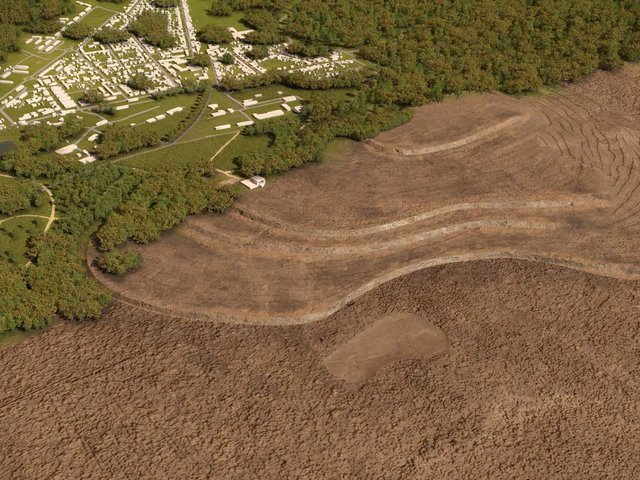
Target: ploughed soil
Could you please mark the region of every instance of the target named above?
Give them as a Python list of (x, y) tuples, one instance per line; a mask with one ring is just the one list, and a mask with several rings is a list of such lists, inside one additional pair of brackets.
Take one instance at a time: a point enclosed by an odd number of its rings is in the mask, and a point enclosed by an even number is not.
[[(167, 317), (116, 301), (100, 321), (79, 325), (62, 323), (0, 353), (0, 479), (70, 478), (121, 479), (137, 478), (268, 479), (330, 478), (441, 479), (483, 478), (500, 479), (628, 479), (640, 477), (640, 284), (538, 263), (510, 260), (496, 260), (447, 265), (421, 271), (380, 286), (322, 322), (298, 326), (243, 326)], [(447, 352), (431, 359), (411, 358), (381, 365), (368, 380), (352, 384), (336, 378), (322, 365), (324, 360), (392, 313), (412, 314), (443, 330), (450, 343)], [(390, 343), (401, 332), (387, 331)]]
[(406, 313), (396, 313), (382, 318), (358, 334), (324, 358), (323, 364), (333, 376), (351, 383), (356, 383), (365, 381), (372, 377), (378, 370), (388, 364), (402, 360), (415, 359), (428, 359), (445, 353), (448, 348), (448, 342), (446, 336), (441, 329), (418, 315)]
[(345, 143), (323, 162), (268, 181), (266, 189), (246, 194), (226, 215), (193, 218), (155, 243), (141, 248), (144, 267), (122, 280), (96, 274), (118, 296), (100, 321), (78, 325), (62, 322), (0, 352), (0, 479), (82, 478), (109, 479), (151, 478), (254, 479), (345, 478), (424, 479), (603, 479), (640, 478), (640, 117), (638, 113), (638, 66), (612, 74), (598, 74), (575, 86), (543, 96), (515, 99), (495, 94), (466, 96), (420, 109), (412, 122), (364, 144)]
[(140, 247), (145, 262), (139, 270), (122, 279), (96, 273), (99, 279), (124, 298), (162, 313), (224, 322), (289, 325), (321, 320), (382, 283), (418, 270), (446, 263), (483, 259), (514, 258), (549, 262), (621, 279), (640, 280), (640, 121), (633, 116), (635, 101), (619, 99), (620, 106), (605, 99), (626, 94), (617, 82), (637, 91), (640, 83), (629, 81), (640, 67), (633, 67), (613, 75), (600, 74), (579, 85), (547, 94), (516, 99), (498, 94), (468, 95), (420, 108), (411, 122), (364, 143), (345, 142), (318, 165), (309, 165), (268, 181), (266, 188), (248, 192), (222, 216), (196, 216), (152, 244)]

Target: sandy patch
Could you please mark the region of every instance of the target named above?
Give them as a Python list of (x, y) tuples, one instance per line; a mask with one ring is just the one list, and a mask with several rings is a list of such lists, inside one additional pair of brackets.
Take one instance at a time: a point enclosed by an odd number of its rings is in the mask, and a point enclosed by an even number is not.
[(356, 383), (364, 381), (374, 375), (377, 370), (384, 366), (401, 360), (416, 359), (428, 359), (445, 353), (448, 347), (448, 341), (441, 329), (425, 319), (413, 314), (400, 313), (384, 317), (375, 322), (372, 326), (361, 332), (323, 359), (323, 363), (330, 373), (336, 377), (351, 383)]

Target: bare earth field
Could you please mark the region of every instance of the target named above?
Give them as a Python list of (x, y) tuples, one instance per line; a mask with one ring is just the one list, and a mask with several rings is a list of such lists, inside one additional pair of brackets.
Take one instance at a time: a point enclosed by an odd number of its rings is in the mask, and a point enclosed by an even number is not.
[[(601, 74), (588, 84), (544, 96), (515, 99), (500, 94), (470, 95), (421, 108), (411, 123), (383, 134), (368, 143), (347, 142), (320, 165), (310, 165), (268, 182), (267, 189), (249, 193), (223, 216), (204, 216), (191, 219), (159, 242), (140, 248), (146, 261), (141, 269), (123, 279), (97, 274), (104, 283), (130, 301), (148, 306), (159, 312), (227, 322), (289, 325), (319, 320), (335, 312), (365, 292), (393, 278), (438, 264), (492, 258), (514, 258), (540, 260), (623, 279), (640, 280), (640, 120), (610, 109), (605, 95), (579, 93), (589, 89), (598, 91)], [(624, 81), (631, 75), (625, 71), (619, 74)]]
[(470, 95), (420, 109), (412, 122), (364, 144), (346, 143), (320, 165), (309, 166), (268, 182), (267, 189), (245, 195), (226, 215), (194, 217), (156, 243), (141, 248), (146, 263), (123, 281), (95, 274), (119, 296), (99, 322), (76, 325), (61, 322), (41, 334), (0, 351), (0, 479), (81, 478), (192, 478), (215, 479), (382, 478), (601, 479), (640, 478), (640, 132), (638, 67), (613, 74), (598, 74), (578, 85), (545, 96), (514, 99), (499, 95)]
[[(79, 326), (63, 323), (0, 353), (0, 478), (217, 479), (381, 478), (390, 479), (631, 479), (640, 477), (640, 319), (640, 284), (538, 263), (509, 260), (494, 260), (440, 266), (397, 279), (370, 292), (324, 321), (295, 327), (231, 325), (172, 318), (116, 302), (100, 321)], [(352, 384), (336, 378), (323, 366), (324, 360), (391, 313), (412, 313), (442, 329), (451, 344), (447, 352), (430, 360), (410, 359), (382, 365), (368, 381)], [(392, 342), (397, 331), (386, 332)]]

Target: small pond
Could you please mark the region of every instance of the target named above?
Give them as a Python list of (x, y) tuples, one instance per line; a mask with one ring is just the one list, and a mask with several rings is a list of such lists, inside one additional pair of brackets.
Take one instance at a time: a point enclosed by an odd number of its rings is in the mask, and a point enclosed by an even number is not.
[(15, 142), (10, 140), (6, 140), (8, 141), (0, 141), (0, 157), (1, 157), (9, 151), (15, 144)]

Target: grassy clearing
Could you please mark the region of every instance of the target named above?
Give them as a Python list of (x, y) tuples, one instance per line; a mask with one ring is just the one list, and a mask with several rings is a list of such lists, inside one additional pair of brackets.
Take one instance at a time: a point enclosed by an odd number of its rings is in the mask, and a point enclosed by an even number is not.
[(123, 12), (127, 6), (128, 6), (129, 2), (118, 3), (114, 3), (105, 1), (95, 0), (84, 0), (84, 2), (104, 9), (113, 11)]
[(226, 109), (231, 108), (235, 108), (235, 109), (239, 108), (239, 104), (231, 98), (226, 94), (221, 92), (217, 90), (213, 90), (209, 104), (218, 104), (219, 108)]
[(232, 133), (219, 136), (212, 137), (190, 142), (176, 144), (162, 148), (145, 152), (122, 161), (121, 164), (150, 171), (178, 168), (187, 166), (194, 162), (210, 159), (221, 147), (231, 139), (233, 134)]
[(28, 54), (21, 59), (18, 63), (22, 65), (26, 65), (29, 66), (29, 70), (31, 74), (33, 74), (44, 67), (49, 62), (46, 60), (44, 60), (33, 55)]
[[(192, 106), (195, 101), (196, 96), (191, 96), (179, 95), (181, 96), (167, 97), (159, 100), (147, 99), (141, 99), (140, 102), (129, 104), (129, 108), (124, 110), (116, 111), (114, 115), (104, 115), (102, 116), (111, 122), (117, 122), (126, 121), (130, 123), (140, 123), (145, 121), (149, 118), (154, 117), (161, 114), (165, 114), (167, 110), (180, 106), (186, 111)], [(127, 103), (121, 101), (113, 105), (127, 105)]]
[(252, 120), (256, 119), (252, 116), (255, 114), (261, 114), (269, 112), (276, 110), (284, 110), (281, 106), (281, 101), (276, 103), (271, 103), (267, 105), (258, 105), (250, 107), (245, 110), (245, 113), (250, 116)]
[(218, 155), (214, 161), (214, 167), (226, 171), (231, 170), (235, 170), (236, 166), (233, 161), (237, 157), (243, 154), (266, 149), (270, 143), (270, 139), (266, 136), (250, 136), (240, 135)]
[(213, 0), (187, 0), (191, 17), (196, 29), (199, 29), (208, 24), (212, 24), (227, 27), (233, 27), (239, 30), (243, 30), (247, 28), (240, 21), (243, 16), (242, 12), (237, 12), (227, 17), (217, 17), (208, 15), (207, 12), (211, 5)]
[[(210, 115), (210, 109), (193, 127), (185, 136), (181, 138), (182, 141), (193, 140), (216, 134), (230, 132), (234, 132), (240, 129), (236, 124), (243, 121), (247, 120), (246, 117), (239, 113), (228, 114), (224, 116), (215, 118)], [(232, 127), (228, 130), (220, 131), (216, 131), (215, 126), (224, 125), (229, 123)]]
[(79, 22), (87, 25), (94, 29), (99, 27), (112, 17), (114, 14), (114, 12), (101, 7), (93, 9), (90, 13), (82, 18)]
[(43, 231), (48, 220), (42, 218), (24, 217), (13, 217), (0, 224), (0, 260), (16, 264), (21, 264), (26, 263), (27, 259), (25, 255), (26, 249), (26, 243), (28, 238)]
[(20, 62), (16, 62), (12, 55), (18, 55), (26, 53), (35, 55), (44, 59), (49, 63), (51, 61), (65, 55), (65, 49), (76, 48), (78, 42), (62, 37), (60, 37), (61, 44), (48, 53), (46, 52), (37, 50), (37, 46), (33, 43), (26, 45), (25, 41), (33, 35), (26, 33), (21, 34), (21, 47), (24, 51), (9, 55), (7, 63), (14, 64)]
[(19, 139), (20, 135), (20, 128), (17, 126), (12, 126), (14, 127), (9, 127), (4, 130), (0, 131), (0, 142), (5, 141), (16, 141)]
[[(150, 124), (152, 129), (163, 135), (178, 123), (183, 118), (189, 114), (189, 109), (196, 103), (197, 95), (189, 96), (182, 95), (173, 97), (166, 97), (160, 100), (141, 101), (140, 103), (133, 104), (129, 109), (118, 111), (113, 115), (99, 114), (101, 115), (93, 114), (95, 119), (88, 126), (93, 127), (100, 117), (107, 120), (111, 123), (116, 123), (120, 122), (142, 124), (148, 119), (165, 113), (166, 118)], [(167, 115), (166, 111), (178, 106), (183, 107), (183, 111), (173, 115)], [(103, 131), (105, 127), (100, 127), (95, 130)]]

